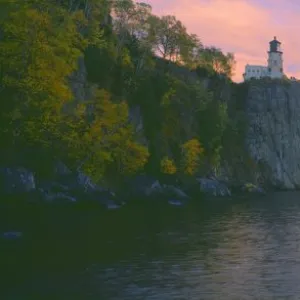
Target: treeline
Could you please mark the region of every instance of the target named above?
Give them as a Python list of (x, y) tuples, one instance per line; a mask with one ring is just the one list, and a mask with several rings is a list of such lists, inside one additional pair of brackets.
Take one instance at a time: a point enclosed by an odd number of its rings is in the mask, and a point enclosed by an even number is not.
[[(207, 164), (217, 171), (220, 165), (225, 135), (233, 139), (238, 129), (229, 117), (226, 101), (221, 97), (223, 86), (230, 85), (235, 63), (233, 53), (224, 54), (219, 48), (204, 46), (196, 35), (188, 33), (184, 25), (173, 16), (154, 16), (149, 5), (128, 0), (120, 1), (96, 0), (0, 0), (0, 97), (1, 105), (0, 116), (1, 162), (23, 160), (39, 171), (47, 169), (46, 163), (51, 164), (53, 159), (64, 160), (72, 169), (81, 169), (97, 180), (104, 180), (108, 183), (145, 171), (156, 175), (171, 174), (181, 176), (188, 176), (207, 171)], [(82, 102), (76, 101), (70, 87), (70, 76), (78, 69), (78, 60), (83, 56), (87, 72), (88, 88), (93, 92), (89, 100)], [(128, 116), (135, 107), (139, 109), (143, 125), (143, 132), (138, 132)], [(203, 82), (208, 79), (210, 87), (205, 89)]]

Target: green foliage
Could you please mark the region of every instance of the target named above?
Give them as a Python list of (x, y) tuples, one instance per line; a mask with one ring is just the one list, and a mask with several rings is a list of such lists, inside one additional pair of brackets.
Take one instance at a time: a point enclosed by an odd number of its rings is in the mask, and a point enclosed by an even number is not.
[(168, 59), (172, 61), (182, 63), (192, 68), (195, 65), (200, 49), (202, 49), (202, 45), (197, 35), (193, 34), (188, 34), (186, 27), (174, 16), (168, 15), (163, 17), (151, 16), (149, 19), (149, 35), (151, 39), (153, 46), (154, 51), (161, 55), (164, 59)]
[[(129, 0), (116, 1), (98, 0), (64, 0), (56, 1), (40, 0), (16, 1), (0, 0), (0, 11), (5, 13), (0, 20), (1, 39), (0, 44), (0, 97), (1, 101), (0, 122), (0, 137), (6, 150), (25, 147), (38, 149), (42, 157), (57, 157), (67, 162), (75, 169), (82, 169), (96, 180), (105, 180), (111, 183), (144, 170), (154, 173), (193, 175), (201, 170), (201, 164), (206, 160), (217, 169), (230, 144), (237, 146), (242, 143), (241, 121), (244, 115), (239, 114), (239, 119), (228, 115), (241, 104), (237, 102), (229, 108), (222, 97), (222, 89), (227, 78), (232, 76), (235, 62), (232, 53), (224, 54), (220, 49), (204, 47), (196, 35), (188, 33), (184, 25), (173, 16), (154, 17), (150, 5)], [(71, 92), (69, 78), (78, 69), (78, 59), (84, 55), (88, 81), (83, 84), (90, 92), (89, 100), (78, 103)], [(148, 142), (148, 148), (140, 140), (141, 133), (137, 134), (136, 129), (129, 121), (129, 109), (132, 105), (140, 108), (143, 125), (142, 133)], [(204, 88), (203, 78), (210, 78), (208, 88)], [(114, 22), (110, 22), (110, 11), (114, 17)], [(67, 104), (72, 104), (73, 110), (67, 109)], [(158, 59), (157, 54), (165, 59)]]
[[(95, 98), (82, 104), (77, 106), (76, 114), (68, 117), (68, 121), (65, 122), (66, 126), (63, 138), (63, 141), (71, 151), (69, 150), (67, 159), (71, 160), (75, 165), (79, 166), (88, 174), (97, 180), (102, 179), (105, 175), (108, 177), (115, 177), (119, 175), (130, 175), (143, 169), (149, 155), (147, 148), (135, 142), (133, 128), (128, 122), (128, 106), (124, 101), (119, 103), (113, 103), (108, 92), (104, 90), (97, 90), (95, 93)], [(87, 109), (92, 110), (92, 121), (86, 122)]]
[(225, 54), (219, 49), (214, 47), (206, 47), (199, 52), (198, 61), (198, 66), (204, 67), (206, 69), (211, 73), (215, 72), (218, 74), (223, 74), (230, 78), (233, 76), (233, 73), (235, 65), (235, 59), (233, 53), (229, 53)]
[(8, 18), (2, 22), (1, 27), (4, 34), (0, 46), (0, 61), (1, 71), (0, 84), (1, 88), (0, 93), (0, 98), (6, 100), (2, 102), (1, 115), (1, 130), (0, 134), (9, 144), (13, 144), (18, 140), (22, 139), (28, 142), (37, 142), (45, 144), (51, 143), (51, 138), (57, 134), (57, 124), (61, 116), (60, 112), (63, 105), (72, 99), (72, 94), (66, 77), (76, 70), (78, 57), (82, 54), (82, 50), (87, 41), (78, 33), (78, 27), (82, 19), (79, 13), (64, 15), (60, 9), (54, 8), (53, 15), (36, 9), (33, 7), (27, 6), (11, 12)]

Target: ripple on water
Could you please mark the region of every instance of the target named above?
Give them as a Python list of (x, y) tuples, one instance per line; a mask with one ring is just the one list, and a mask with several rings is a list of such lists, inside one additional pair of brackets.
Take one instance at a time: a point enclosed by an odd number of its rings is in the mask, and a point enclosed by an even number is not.
[(39, 281), (40, 295), (56, 295), (56, 299), (68, 299), (71, 294), (83, 296), (79, 299), (132, 300), (202, 300), (300, 299), (300, 193), (276, 193), (265, 198), (232, 202), (207, 209), (198, 207), (186, 208), (179, 210), (170, 210), (168, 214), (145, 215), (141, 223), (141, 217), (135, 225), (133, 215), (119, 216), (121, 220), (113, 219), (114, 223), (120, 229), (107, 237), (107, 241), (86, 240), (85, 250), (79, 249), (78, 254), (89, 258), (84, 267), (84, 272), (79, 270), (72, 274), (72, 279), (67, 282), (60, 278), (64, 285), (63, 289), (58, 288), (59, 284), (53, 279), (46, 289), (43, 279)]

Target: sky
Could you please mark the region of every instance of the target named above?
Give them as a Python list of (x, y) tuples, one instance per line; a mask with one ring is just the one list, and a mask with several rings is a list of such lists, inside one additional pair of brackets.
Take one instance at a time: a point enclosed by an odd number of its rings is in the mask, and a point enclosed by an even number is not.
[(267, 52), (269, 47), (269, 43), (275, 35), (282, 44), (284, 73), (288, 76), (294, 76), (300, 79), (300, 38), (298, 37), (300, 29), (300, 0), (142, 0), (151, 5), (153, 13), (157, 15), (175, 15), (187, 28), (188, 32), (197, 34), (202, 42), (206, 46), (215, 46), (222, 49), (223, 52), (234, 52), (237, 63), (233, 80), (239, 82), (243, 80), (242, 76), (246, 64), (262, 65), (267, 66)]

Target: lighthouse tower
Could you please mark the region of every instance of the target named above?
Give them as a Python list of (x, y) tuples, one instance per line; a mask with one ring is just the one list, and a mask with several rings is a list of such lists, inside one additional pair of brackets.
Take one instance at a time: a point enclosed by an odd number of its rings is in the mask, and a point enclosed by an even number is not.
[(283, 76), (283, 63), (281, 47), (281, 44), (278, 40), (277, 42), (276, 35), (273, 40), (269, 42), (270, 46), (268, 53), (268, 72), (270, 77), (273, 78), (282, 78)]

